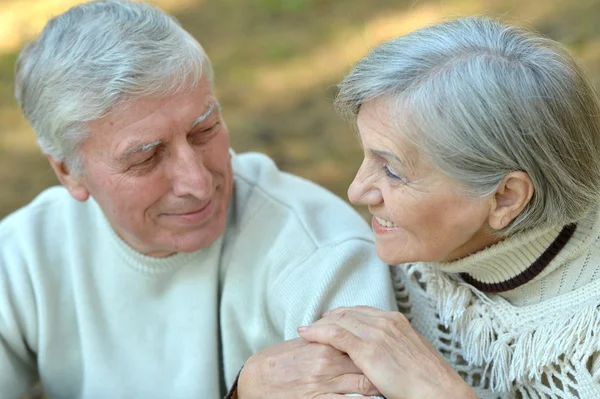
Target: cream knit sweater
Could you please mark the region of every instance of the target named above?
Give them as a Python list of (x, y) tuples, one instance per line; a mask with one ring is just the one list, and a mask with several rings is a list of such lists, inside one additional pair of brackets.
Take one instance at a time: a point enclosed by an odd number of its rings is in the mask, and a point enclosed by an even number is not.
[(182, 253), (164, 258), (151, 258), (134, 251), (116, 235), (93, 199), (83, 203), (73, 200), (64, 188), (49, 188), (30, 204), (0, 222), (0, 399), (17, 399), (31, 384), (39, 372), (47, 398), (119, 399), (124, 398), (164, 399), (221, 398), (249, 356), (264, 347), (297, 336), (296, 327), (313, 322), (330, 308), (363, 304), (391, 310), (396, 309), (388, 266), (376, 258), (369, 227), (345, 202), (312, 183), (278, 171), (273, 162), (261, 154), (234, 155), (233, 160), (235, 187), (224, 235), (211, 246), (193, 253)]
[(572, 236), (546, 267), (532, 280), (516, 288), (504, 292), (484, 293), (463, 281), (459, 274), (479, 284), (496, 284), (511, 280), (527, 271), (535, 260), (551, 246), (562, 228), (534, 230), (514, 236), (487, 249), (456, 262), (432, 264), (420, 263), (392, 267), (398, 305), (401, 311), (407, 315), (413, 327), (435, 346), (444, 357), (474, 389), (480, 398), (600, 398), (600, 244), (600, 219), (596, 210), (579, 222)]

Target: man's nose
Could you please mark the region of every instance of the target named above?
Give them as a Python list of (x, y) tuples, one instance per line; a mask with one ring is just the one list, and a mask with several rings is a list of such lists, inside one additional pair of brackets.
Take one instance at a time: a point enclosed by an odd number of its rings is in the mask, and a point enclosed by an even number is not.
[(204, 199), (209, 198), (212, 194), (213, 188), (212, 175), (204, 163), (205, 158), (201, 151), (195, 151), (193, 147), (188, 147), (177, 152), (172, 167), (172, 186), (174, 194), (179, 197), (183, 197), (191, 195), (199, 199)]

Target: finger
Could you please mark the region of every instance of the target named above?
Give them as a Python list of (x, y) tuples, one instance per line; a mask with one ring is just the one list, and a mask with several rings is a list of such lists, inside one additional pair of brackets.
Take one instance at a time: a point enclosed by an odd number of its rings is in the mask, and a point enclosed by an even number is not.
[(311, 357), (304, 362), (311, 365), (311, 372), (315, 375), (329, 376), (332, 378), (347, 374), (362, 374), (362, 372), (350, 358), (348, 355), (330, 346), (314, 343), (313, 345), (317, 345), (328, 348), (331, 352), (335, 351), (336, 355), (332, 356), (328, 353), (323, 353), (323, 351), (311, 352)]
[(340, 307), (325, 311), (327, 312), (323, 313), (323, 317), (326, 317), (333, 314), (336, 314), (343, 311), (351, 309), (353, 307)]
[(368, 306), (354, 306), (352, 307), (339, 307), (328, 311), (323, 314), (323, 318), (324, 317), (332, 315), (337, 315), (341, 313), (348, 312), (354, 312), (371, 316), (376, 317), (383, 317), (387, 312), (383, 311), (383, 310)]
[(362, 347), (363, 341), (347, 329), (337, 324), (329, 323), (318, 323), (318, 322), (312, 325), (298, 328), (298, 332), (301, 337), (308, 341), (332, 346), (337, 349), (352, 356), (355, 351)]
[(375, 308), (363, 307), (355, 307), (351, 308), (337, 309), (327, 316), (313, 323), (313, 325), (332, 324), (336, 324), (350, 331), (350, 332), (366, 341), (372, 340), (375, 337), (380, 337), (382, 332), (396, 331), (394, 330), (409, 332), (413, 330), (406, 316), (398, 312), (383, 311)]
[(375, 396), (382, 395), (366, 376), (361, 373), (354, 374), (347, 374), (337, 377), (333, 382), (336, 393), (347, 394), (359, 394), (365, 396)]
[(369, 332), (374, 328), (380, 327), (386, 319), (379, 317), (374, 317), (367, 314), (355, 311), (351, 308), (347, 308), (335, 312), (313, 323), (311, 326), (315, 326), (336, 325), (346, 329), (355, 335), (363, 339), (367, 338)]

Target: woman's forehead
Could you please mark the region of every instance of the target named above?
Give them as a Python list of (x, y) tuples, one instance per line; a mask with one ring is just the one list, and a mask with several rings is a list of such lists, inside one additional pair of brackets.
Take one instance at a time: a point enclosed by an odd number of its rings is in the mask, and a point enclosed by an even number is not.
[(373, 149), (381, 151), (388, 151), (403, 159), (416, 156), (417, 148), (406, 136), (398, 120), (403, 115), (397, 115), (389, 101), (373, 100), (364, 104), (360, 110), (357, 119), (358, 132), (362, 143), (364, 147), (378, 147)]

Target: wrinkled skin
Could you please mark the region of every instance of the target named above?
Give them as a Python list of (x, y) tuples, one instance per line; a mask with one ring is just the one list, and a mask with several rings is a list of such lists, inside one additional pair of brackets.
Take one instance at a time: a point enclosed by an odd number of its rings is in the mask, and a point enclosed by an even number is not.
[(238, 399), (336, 399), (343, 398), (345, 393), (356, 393), (364, 395), (377, 395), (378, 391), (354, 364), (346, 354), (330, 346), (316, 343), (309, 343), (300, 338), (280, 343), (267, 348), (253, 355), (247, 362), (241, 372), (238, 384), (237, 395)]
[(405, 316), (397, 312), (387, 312), (369, 307), (353, 307), (349, 308), (339, 308), (325, 314), (325, 317), (309, 326), (299, 328), (300, 335), (307, 341), (329, 345), (347, 354), (357, 366), (387, 399), (476, 399), (474, 392), (428, 342), (413, 329)]

